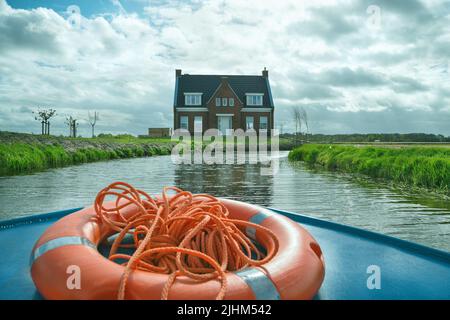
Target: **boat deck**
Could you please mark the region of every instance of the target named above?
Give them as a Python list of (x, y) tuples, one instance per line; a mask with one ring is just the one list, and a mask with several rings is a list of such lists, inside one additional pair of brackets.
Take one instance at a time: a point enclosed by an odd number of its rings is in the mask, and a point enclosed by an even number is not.
[[(325, 280), (315, 299), (450, 299), (450, 253), (441, 251), (391, 237), (298, 214), (272, 209), (274, 211), (287, 216), (305, 227), (316, 239), (320, 245), (325, 259), (326, 267)], [(2, 252), (0, 263), (0, 299), (42, 299), (36, 289), (29, 274), (29, 260), (31, 251), (36, 241), (49, 225), (61, 217), (82, 208), (78, 208), (0, 222), (0, 241)], [(381, 283), (381, 289), (368, 289), (367, 281), (371, 274), (367, 272), (369, 266), (379, 266)]]

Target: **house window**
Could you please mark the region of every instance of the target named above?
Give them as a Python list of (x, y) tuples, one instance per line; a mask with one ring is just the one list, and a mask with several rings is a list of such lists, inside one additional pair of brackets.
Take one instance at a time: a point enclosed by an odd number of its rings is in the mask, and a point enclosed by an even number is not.
[(260, 119), (260, 123), (259, 128), (263, 130), (267, 130), (268, 128), (268, 117), (266, 116), (261, 116)]
[(252, 116), (247, 116), (246, 119), (246, 129), (253, 129), (254, 127), (254, 117)]
[(218, 127), (219, 133), (220, 131), (222, 135), (228, 135), (230, 131), (233, 128), (232, 123), (232, 116), (226, 115), (228, 116), (218, 116)]
[(249, 94), (245, 97), (247, 98), (247, 105), (252, 106), (262, 106), (263, 104), (263, 95), (261, 94)]
[(180, 128), (183, 129), (189, 130), (188, 125), (188, 116), (181, 116), (180, 119)]
[(230, 107), (234, 107), (234, 98), (229, 98), (229, 105)]
[(222, 106), (227, 106), (227, 98), (222, 98)]
[(195, 116), (194, 119), (194, 131), (197, 132), (202, 132), (203, 130), (203, 117), (201, 116)]
[(197, 106), (201, 105), (201, 94), (197, 94), (185, 93), (185, 105), (193, 106)]
[(221, 106), (221, 98), (216, 98), (216, 107)]

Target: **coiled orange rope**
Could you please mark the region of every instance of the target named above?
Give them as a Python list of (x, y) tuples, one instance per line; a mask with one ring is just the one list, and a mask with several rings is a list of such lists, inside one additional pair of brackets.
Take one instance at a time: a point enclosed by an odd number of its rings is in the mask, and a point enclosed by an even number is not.
[[(170, 289), (178, 276), (185, 276), (198, 281), (221, 280), (221, 287), (216, 299), (223, 299), (227, 288), (226, 276), (225, 272), (239, 270), (249, 266), (259, 266), (265, 264), (278, 252), (278, 241), (273, 232), (262, 226), (246, 221), (228, 218), (228, 210), (217, 198), (206, 194), (195, 194), (173, 187), (164, 187), (161, 198), (153, 198), (143, 191), (123, 182), (115, 182), (99, 192), (95, 200), (95, 210), (100, 220), (119, 234), (112, 244), (109, 256), (110, 260), (124, 259), (125, 270), (119, 286), (118, 299), (124, 299), (128, 277), (133, 270), (137, 269), (152, 272), (170, 274), (160, 299), (168, 299)], [(249, 226), (254, 227), (265, 244), (265, 254), (261, 252), (242, 230)], [(120, 247), (135, 248), (134, 254), (130, 255), (116, 253)], [(136, 210), (132, 216), (125, 217), (122, 211), (132, 205)], [(132, 235), (133, 244), (122, 243), (127, 234)], [(114, 199), (114, 206), (105, 206), (105, 201)], [(168, 191), (175, 191), (173, 196), (167, 195)]]

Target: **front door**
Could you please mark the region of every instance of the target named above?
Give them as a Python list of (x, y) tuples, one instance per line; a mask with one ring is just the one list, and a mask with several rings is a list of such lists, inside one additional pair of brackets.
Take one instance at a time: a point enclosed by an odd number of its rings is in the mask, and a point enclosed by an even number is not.
[(228, 134), (227, 133), (227, 130), (232, 129), (232, 116), (218, 116), (218, 130), (224, 135)]

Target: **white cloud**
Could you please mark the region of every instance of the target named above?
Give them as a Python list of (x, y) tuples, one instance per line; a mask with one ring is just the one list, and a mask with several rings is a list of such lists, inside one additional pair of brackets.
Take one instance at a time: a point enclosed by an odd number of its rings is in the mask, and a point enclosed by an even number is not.
[[(171, 126), (175, 67), (189, 73), (228, 73), (259, 74), (263, 67), (267, 67), (277, 110), (276, 121), (284, 124), (284, 130), (292, 129), (289, 112), (290, 106), (303, 105), (309, 114), (313, 132), (399, 131), (418, 131), (450, 134), (449, 107), (450, 93), (445, 89), (450, 75), (449, 62), (450, 16), (444, 14), (445, 2), (436, 0), (423, 2), (411, 0), (408, 6), (401, 0), (378, 1), (381, 11), (380, 28), (372, 29), (367, 25), (369, 1), (349, 0), (337, 1), (256, 1), (140, 1), (148, 6), (140, 13), (127, 12), (119, 1), (115, 1), (117, 13), (108, 12), (80, 18), (80, 26), (70, 26), (67, 14), (44, 8), (25, 10), (11, 8), (4, 0), (0, 0), (0, 130), (40, 131), (27, 109), (47, 104), (57, 109), (60, 117), (54, 120), (54, 133), (66, 133), (63, 114), (74, 114), (81, 118), (90, 110), (98, 110), (103, 115), (98, 127), (103, 131), (142, 134), (151, 126)], [(370, 125), (361, 126), (361, 119), (367, 119), (367, 114), (372, 114)], [(397, 129), (385, 121), (386, 116), (392, 117)], [(79, 129), (84, 136), (89, 134), (89, 126)]]

